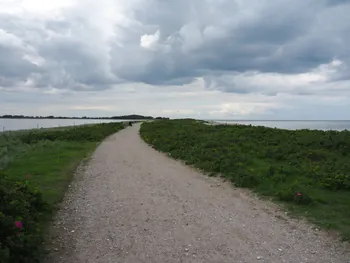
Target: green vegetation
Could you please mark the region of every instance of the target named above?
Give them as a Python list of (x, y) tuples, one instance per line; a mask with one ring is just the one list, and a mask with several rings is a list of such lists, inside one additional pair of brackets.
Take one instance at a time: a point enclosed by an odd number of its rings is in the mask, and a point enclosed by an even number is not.
[(296, 214), (305, 216), (313, 222), (325, 228), (336, 230), (346, 239), (350, 239), (350, 131), (286, 130), (252, 126), (238, 125), (228, 126), (224, 125), (210, 126), (194, 120), (172, 120), (170, 121), (156, 121), (142, 124), (140, 133), (144, 140), (158, 150), (168, 153), (174, 158), (183, 160), (187, 164), (192, 165), (212, 175), (218, 174), (230, 180), (237, 186), (250, 188), (263, 195), (272, 197), (275, 201), (281, 201)]
[(101, 124), (51, 129), (8, 132), (0, 134), (0, 262), (39, 262), (42, 254), (42, 243), (48, 222), (57, 205), (62, 199), (65, 191), (77, 166), (83, 158), (87, 157), (101, 140), (123, 128), (124, 124), (120, 123)]

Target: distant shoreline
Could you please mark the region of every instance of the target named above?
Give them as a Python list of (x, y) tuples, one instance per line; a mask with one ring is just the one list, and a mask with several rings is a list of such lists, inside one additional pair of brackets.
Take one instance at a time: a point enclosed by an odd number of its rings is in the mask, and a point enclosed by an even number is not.
[[(0, 115), (0, 119), (67, 119), (88, 120), (130, 120), (134, 118), (86, 118), (70, 117), (66, 117), (62, 118), (58, 117), (51, 118), (45, 117), (40, 118), (38, 117), (22, 117), (24, 118), (18, 117), (10, 117), (12, 118), (5, 117), (1, 117)], [(155, 118), (136, 118), (137, 120), (144, 119), (148, 120), (152, 120)]]
[(165, 117), (157, 117), (155, 118), (151, 116), (135, 115), (114, 116), (112, 117), (85, 117), (87, 116), (81, 117), (75, 117), (55, 116), (34, 116), (14, 115), (2, 115), (4, 116), (0, 116), (0, 119), (36, 119), (34, 120), (41, 119), (68, 119), (73, 120), (71, 119), (78, 120), (143, 120), (164, 119), (169, 119)]

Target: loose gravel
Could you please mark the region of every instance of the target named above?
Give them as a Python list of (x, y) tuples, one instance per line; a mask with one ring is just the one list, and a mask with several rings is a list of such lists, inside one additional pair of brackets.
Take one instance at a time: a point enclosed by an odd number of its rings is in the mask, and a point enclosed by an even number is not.
[(350, 262), (350, 244), (340, 242), (334, 237), (302, 221), (290, 218), (274, 204), (267, 201), (260, 200), (248, 191), (234, 188), (231, 184), (220, 179), (207, 177), (195, 170), (156, 151), (141, 140), (138, 133), (140, 125), (134, 125), (113, 135), (100, 144), (88, 163), (78, 170), (53, 224), (50, 244), (51, 250), (46, 262), (80, 263), (95, 262), (159, 263), (172, 262), (214, 262), (221, 263), (225, 262), (244, 263), (259, 262), (280, 263), (284, 262), (341, 263)]

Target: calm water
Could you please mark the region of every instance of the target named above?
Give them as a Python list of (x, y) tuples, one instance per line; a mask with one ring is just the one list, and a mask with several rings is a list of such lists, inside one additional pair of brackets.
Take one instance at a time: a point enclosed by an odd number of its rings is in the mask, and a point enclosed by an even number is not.
[(88, 124), (99, 123), (120, 122), (129, 121), (127, 120), (100, 120), (78, 119), (0, 119), (0, 132), (4, 131), (8, 131), (28, 129), (46, 128), (68, 126)]
[(246, 121), (226, 120), (216, 120), (214, 121), (220, 123), (235, 124), (239, 124), (259, 126), (264, 126), (276, 128), (287, 129), (295, 130), (296, 129), (305, 129), (328, 130), (339, 130), (337, 131), (346, 130), (350, 130), (350, 120), (332, 121)]
[[(235, 120), (211, 120), (219, 123), (234, 124), (239, 124), (261, 126), (273, 127), (285, 129), (306, 129), (329, 130), (350, 130), (350, 120), (338, 121), (257, 121), (247, 120), (243, 121)], [(109, 120), (67, 119), (0, 119), (0, 131), (19, 130), (27, 129), (46, 128), (65, 126), (69, 126), (78, 125), (98, 123), (119, 122), (128, 121), (130, 120)]]

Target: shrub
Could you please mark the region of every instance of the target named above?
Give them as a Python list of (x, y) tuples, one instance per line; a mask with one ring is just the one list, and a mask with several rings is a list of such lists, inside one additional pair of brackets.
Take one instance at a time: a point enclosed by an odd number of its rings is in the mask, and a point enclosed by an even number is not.
[(4, 263), (31, 262), (38, 262), (40, 255), (39, 247), (41, 246), (43, 240), (42, 237), (41, 228), (38, 223), (42, 213), (48, 209), (48, 207), (42, 199), (41, 195), (37, 189), (31, 187), (29, 183), (25, 181), (21, 182), (16, 182), (12, 180), (4, 174), (0, 172), (0, 261)]
[(332, 174), (325, 177), (320, 180), (320, 185), (326, 188), (333, 190), (350, 189), (350, 176), (341, 173), (339, 174)]
[(256, 187), (259, 183), (259, 181), (257, 177), (253, 175), (250, 171), (243, 170), (239, 170), (239, 171), (232, 173), (230, 173), (229, 177), (232, 182), (238, 187), (242, 187), (247, 188)]

